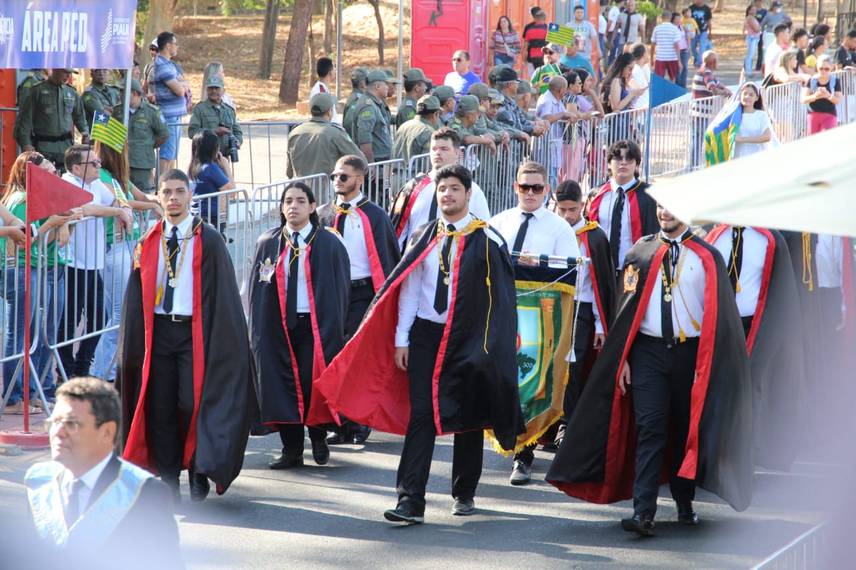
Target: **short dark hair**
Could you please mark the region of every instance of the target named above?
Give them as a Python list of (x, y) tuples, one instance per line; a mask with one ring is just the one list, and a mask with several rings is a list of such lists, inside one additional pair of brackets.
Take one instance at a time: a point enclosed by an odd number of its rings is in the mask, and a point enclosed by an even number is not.
[(366, 78), (364, 75), (362, 76), (351, 77), (351, 85), (353, 89), (358, 89), (365, 88), (366, 84)]
[(472, 176), (469, 170), (464, 166), (457, 164), (443, 166), (435, 175), (435, 184), (439, 187), (439, 182), (444, 179), (453, 177), (458, 179), (468, 192), (472, 187)]
[(168, 181), (172, 180), (176, 180), (180, 181), (184, 183), (189, 190), (190, 188), (190, 180), (185, 172), (176, 168), (174, 168), (167, 171), (161, 175), (158, 182), (158, 186)]
[(778, 25), (774, 28), (774, 35), (778, 35), (780, 33), (789, 29), (789, 25), (783, 23)]
[[(306, 195), (307, 199), (310, 204), (317, 204), (316, 199), (314, 194), (310, 187), (305, 183), (301, 181), (297, 181), (293, 182), (289, 182), (282, 191), (279, 209), (281, 222), (281, 226), (285, 226), (287, 221), (282, 211), (287, 191), (293, 188), (297, 188), (303, 191)], [(310, 223), (315, 226), (321, 225), (319, 219), (317, 212), (310, 213)]]
[(176, 36), (173, 32), (165, 31), (160, 33), (159, 33), (156, 39), (157, 46), (158, 52), (162, 51), (168, 44), (172, 43), (176, 40)]
[(567, 82), (569, 86), (575, 84), (579, 77), (576, 71), (572, 70), (564, 72), (563, 76)]
[(639, 42), (632, 47), (631, 54), (634, 60), (638, 60), (642, 58), (647, 52), (647, 48), (644, 43)]
[(568, 200), (576, 202), (582, 202), (582, 191), (580, 186), (575, 180), (564, 180), (556, 187), (556, 202), (561, 201)]
[(119, 437), (120, 411), (120, 404), (118, 392), (111, 384), (94, 377), (78, 377), (65, 382), (57, 389), (56, 394), (57, 399), (63, 398), (76, 400), (90, 403), (92, 412), (95, 418), (96, 428), (108, 422), (115, 422), (117, 426), (116, 437)]
[(532, 173), (541, 175), (544, 181), (548, 182), (548, 177), (546, 168), (538, 162), (533, 161), (525, 161), (520, 164), (515, 175), (515, 180), (522, 174)]
[(856, 39), (856, 28), (852, 29), (847, 32), (847, 37), (852, 39)]
[(454, 53), (458, 53), (462, 54), (467, 61), (470, 61), (471, 59), (470, 53), (466, 50), (460, 49)]
[(404, 86), (405, 92), (410, 92), (420, 83), (425, 83), (425, 81), (421, 80), (414, 80), (416, 81), (409, 80), (405, 80), (404, 82)]
[(316, 62), (315, 69), (317, 77), (320, 78), (327, 76), (332, 70), (334, 66), (333, 60), (328, 57), (320, 57)]
[(422, 109), (417, 111), (417, 114), (422, 117), (428, 117), (436, 113), (439, 113), (439, 110), (430, 110), (426, 108), (422, 108)]
[(82, 164), (85, 154), (93, 150), (91, 146), (84, 144), (75, 144), (66, 149), (64, 156), (64, 166), (67, 171), (71, 171), (72, 166)]
[(442, 127), (432, 133), (431, 140), (437, 140), (442, 139), (451, 141), (453, 145), (456, 149), (460, 148), (461, 144), (461, 139), (457, 132), (449, 127)]
[(804, 36), (808, 36), (809, 35), (807, 30), (801, 27), (793, 31), (792, 38), (794, 40), (796, 40)]
[(811, 32), (813, 36), (824, 36), (830, 32), (831, 28), (828, 24), (820, 23), (816, 23), (812, 28)]
[(642, 154), (639, 146), (633, 141), (624, 139), (616, 142), (610, 146), (607, 156), (607, 164), (612, 160), (621, 156), (623, 150), (627, 150), (630, 157), (634, 159), (637, 163), (637, 165), (641, 164)]
[(364, 174), (368, 172), (368, 166), (366, 161), (361, 157), (357, 155), (344, 155), (336, 162), (340, 162), (343, 165), (348, 166)]

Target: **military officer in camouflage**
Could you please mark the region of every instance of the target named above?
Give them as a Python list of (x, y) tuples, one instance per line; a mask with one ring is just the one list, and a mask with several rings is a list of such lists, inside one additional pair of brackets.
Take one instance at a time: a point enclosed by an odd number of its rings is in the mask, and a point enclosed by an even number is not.
[(52, 69), (48, 79), (35, 85), (21, 106), (15, 124), (15, 139), (23, 151), (36, 150), (54, 163), (58, 170), (64, 170), (64, 152), (74, 144), (74, 126), (81, 134), (83, 143), (89, 142), (89, 127), (80, 96), (75, 89), (67, 84), (70, 74), (78, 72), (73, 69)]
[(188, 128), (188, 135), (191, 139), (198, 133), (204, 130), (211, 130), (218, 136), (221, 155), (230, 158), (230, 135), (234, 135), (238, 149), (243, 144), (243, 134), (240, 126), (237, 121), (235, 109), (224, 101), (223, 97), (224, 89), (224, 80), (222, 75), (213, 74), (209, 77), (206, 83), (206, 92), (208, 99), (196, 104), (191, 115)]
[(444, 85), (439, 85), (433, 89), (432, 94), (437, 98), (441, 105), (440, 114), (440, 121), (442, 126), (448, 126), (454, 116), (454, 112), (456, 105), (456, 100), (454, 90), (452, 87)]
[(428, 91), (428, 87), (429, 81), (421, 68), (411, 68), (405, 73), (404, 80), (405, 96), (397, 112), (395, 120), (395, 124), (397, 128), (402, 126), (405, 122), (409, 121), (417, 115), (417, 103)]
[(493, 137), (494, 141), (497, 145), (502, 144), (508, 144), (511, 134), (493, 121), (487, 118), (486, 112), (489, 108), (491, 103), (490, 91), (494, 91), (483, 83), (477, 83), (470, 87), (468, 94), (478, 97), (480, 104), (480, 113), (475, 125), (475, 131), (479, 134), (488, 134)]
[(498, 91), (502, 93), (504, 101), (496, 116), (496, 122), (505, 127), (510, 127), (525, 134), (527, 141), (529, 136), (538, 136), (544, 133), (546, 129), (545, 123), (539, 120), (531, 121), (515, 102), (518, 86), (518, 77), (516, 71), (509, 67), (502, 67), (495, 72), (495, 83)]
[(346, 131), (352, 139), (354, 135), (353, 130), (355, 122), (355, 116), (354, 111), (357, 103), (365, 93), (367, 76), (368, 72), (364, 67), (356, 67), (351, 73), (351, 77), (352, 91), (344, 104), (342, 124)]
[(527, 119), (534, 120), (536, 116), (530, 109), (532, 106), (533, 95), (537, 93), (537, 89), (528, 82), (524, 81), (519, 81), (517, 87), (517, 93), (515, 97), (515, 101), (517, 105), (523, 112)]
[(407, 162), (414, 156), (428, 153), (430, 149), (431, 135), (440, 125), (440, 102), (434, 95), (424, 95), (418, 100), (416, 108), (417, 116), (406, 122), (398, 128), (394, 139), (393, 158), (402, 158)]
[(493, 135), (485, 130), (480, 131), (475, 126), (481, 112), (478, 98), (474, 95), (468, 94), (461, 97), (458, 103), (454, 118), (450, 124), (449, 127), (457, 133), (460, 138), (463, 145), (479, 144), (489, 147), (492, 151), (496, 152), (496, 144)]
[(92, 82), (85, 90), (82, 97), (86, 119), (90, 122), (96, 110), (97, 111), (102, 111), (112, 114), (114, 109), (120, 105), (120, 90), (114, 86), (106, 84), (106, 82), (110, 76), (110, 70), (104, 69), (93, 69), (91, 73)]
[[(155, 149), (165, 143), (169, 135), (169, 131), (158, 108), (147, 101), (140, 81), (132, 78), (129, 111), (128, 150), (128, 160), (130, 168), (130, 180), (139, 189), (144, 192), (151, 193), (155, 191), (153, 172), (158, 163)], [(123, 106), (121, 102), (118, 106), (114, 108), (113, 117), (123, 121)]]
[(355, 108), (354, 142), (358, 145), (369, 163), (386, 160), (390, 158), (392, 150), (392, 139), (390, 131), (391, 115), (385, 101), (389, 91), (387, 74), (381, 70), (372, 70), (367, 77), (366, 93)]
[(33, 69), (28, 71), (26, 76), (18, 86), (16, 92), (16, 99), (18, 107), (22, 106), (30, 91), (34, 85), (43, 81), (47, 78), (47, 70), (41, 69)]
[(342, 126), (332, 122), (333, 109), (335, 104), (335, 98), (328, 93), (318, 93), (310, 99), (311, 119), (299, 125), (289, 133), (287, 148), (287, 158), (286, 177), (291, 178), (322, 173), (327, 174), (333, 171), (339, 158), (348, 155), (364, 156), (357, 146), (348, 136)]

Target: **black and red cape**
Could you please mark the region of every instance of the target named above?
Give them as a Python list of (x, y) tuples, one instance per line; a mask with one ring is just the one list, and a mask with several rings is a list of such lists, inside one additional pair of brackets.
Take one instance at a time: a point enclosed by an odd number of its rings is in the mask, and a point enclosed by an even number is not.
[[(517, 436), (524, 428), (518, 395), (516, 355), (516, 305), (514, 275), (510, 258), (503, 240), (484, 222), (474, 220), (466, 234), (459, 237), (457, 251), (452, 263), (454, 267), (448, 316), (433, 373), (434, 424), (439, 435), (492, 428), (501, 447), (513, 450)], [(409, 384), (406, 372), (394, 365), (394, 337), (398, 316), (399, 298), (403, 282), (427, 255), (437, 255), (437, 223), (436, 219), (420, 228), (403, 258), (374, 299), (359, 330), (316, 382), (317, 389), (325, 395), (333, 408), (353, 421), (390, 433), (405, 434), (410, 418)], [(492, 232), (497, 241), (487, 235)]]
[(607, 333), (615, 313), (616, 287), (615, 270), (612, 266), (612, 261), (608, 239), (606, 234), (596, 221), (589, 221), (576, 231), (577, 240), (585, 249), (590, 260), (587, 275), (591, 281), (593, 293), (598, 312), (600, 316), (604, 334)]
[[(222, 237), (218, 231), (194, 217), (193, 298), (192, 324), (194, 408), (184, 446), (182, 467), (206, 476), (215, 482), (218, 495), (224, 493), (240, 472), (250, 427), (259, 413), (254, 381), (255, 375), (248, 342), (247, 327), (233, 266)], [(163, 223), (156, 223), (145, 235), (137, 246), (134, 267), (127, 285), (120, 328), (117, 369), (117, 384), (121, 396), (124, 437), (124, 458), (152, 472), (158, 472), (148, 445), (145, 413), (150, 367), (158, 268), (163, 228)]]
[[(287, 268), (292, 243), (283, 236), (281, 226), (262, 233), (258, 241), (249, 284), (249, 320), (250, 342), (257, 372), (262, 424), (273, 426), (281, 424), (304, 424), (310, 426), (323, 426), (339, 423), (336, 415), (314, 387), (308, 397), (303, 392), (296, 361), (286, 324), (286, 300)], [(347, 251), (341, 239), (333, 232), (315, 225), (310, 234), (299, 262), (304, 264), (313, 337), (313, 356), (312, 379), (317, 379), (345, 343), (345, 322), (350, 298), (350, 269)]]
[[(704, 313), (698, 350), (695, 381), (692, 390), (689, 432), (683, 452), (684, 458), (677, 474), (720, 496), (737, 510), (744, 510), (750, 504), (752, 477), (752, 396), (744, 333), (723, 259), (712, 246), (693, 235), (682, 243), (700, 257), (705, 273)], [(603, 350), (588, 379), (575, 412), (568, 424), (565, 438), (547, 474), (548, 481), (569, 495), (594, 503), (610, 503), (631, 498), (635, 464), (636, 434), (631, 392), (622, 396), (617, 382), (643, 318), (667, 248), (654, 234), (633, 245), (625, 260), (624, 291), (618, 302), (618, 310)]]
[[(805, 365), (802, 346), (803, 338), (798, 332), (803, 330), (799, 298), (788, 246), (782, 234), (775, 230), (752, 227), (767, 240), (758, 300), (746, 341), (752, 375), (755, 458), (757, 464), (772, 469), (789, 470), (795, 456), (798, 421), (799, 386)], [(706, 237), (707, 242), (713, 244), (726, 232), (730, 233), (731, 226), (722, 224), (713, 228)]]
[[(626, 191), (626, 200), (628, 205), (631, 228), (631, 242), (635, 243), (644, 236), (656, 233), (660, 231), (659, 223), (656, 214), (656, 201), (645, 192), (651, 186), (639, 180), (634, 187)], [(608, 193), (612, 191), (611, 180), (609, 180), (599, 189), (589, 203), (585, 219), (599, 221), (599, 211), (604, 198)]]
[(430, 175), (422, 173), (418, 175), (398, 191), (394, 197), (390, 208), (389, 215), (397, 238), (401, 238), (403, 232), (409, 219), (414, 205), (420, 193), (433, 181)]

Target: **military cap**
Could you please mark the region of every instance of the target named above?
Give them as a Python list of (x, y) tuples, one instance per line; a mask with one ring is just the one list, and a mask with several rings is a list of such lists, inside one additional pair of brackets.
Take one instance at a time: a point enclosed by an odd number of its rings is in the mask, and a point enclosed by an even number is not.
[(498, 66), (495, 69), (495, 82), (503, 82), (514, 81), (518, 80), (518, 76), (516, 71), (512, 68), (508, 66)]
[(205, 88), (211, 87), (215, 87), (224, 88), (224, 80), (222, 75), (216, 74), (210, 75), (205, 83)]
[(412, 82), (416, 82), (420, 81), (428, 83), (428, 80), (424, 73), (422, 69), (418, 68), (411, 68), (405, 73), (404, 77), (405, 81)]
[(136, 92), (140, 94), (143, 94), (143, 90), (140, 81), (136, 79), (132, 79), (131, 82), (130, 87), (131, 85), (131, 91)]
[(517, 86), (517, 95), (521, 95), (529, 93), (533, 93), (532, 86), (526, 81), (520, 81)]
[(433, 95), (437, 98), (441, 105), (447, 101), (455, 96), (454, 90), (452, 87), (444, 85), (438, 85), (433, 91)]
[(311, 111), (313, 115), (319, 115), (327, 112), (334, 107), (336, 101), (333, 96), (328, 93), (317, 93), (310, 98), (310, 105)]
[(358, 82), (367, 80), (368, 72), (365, 67), (357, 67), (352, 69), (350, 77), (352, 81)]
[(60, 68), (64, 71), (69, 72), (67, 73), (79, 74), (79, 73), (76, 69), (72, 68)]
[(418, 100), (417, 105), (417, 112), (430, 111), (436, 111), (440, 109), (440, 103), (436, 96), (430, 95), (424, 95)]
[(504, 103), (504, 96), (498, 91), (494, 89), (490, 89), (489, 92), (490, 103), (495, 104), (500, 104)]
[(458, 104), (458, 108), (461, 112), (478, 111), (480, 108), (479, 104), (479, 100), (476, 96), (472, 95), (465, 95), (460, 98)]
[(471, 86), (468, 91), (468, 94), (476, 96), (480, 99), (487, 98), (488, 96), (489, 87), (483, 83), (476, 83)]
[(393, 72), (388, 69), (383, 69), (383, 71), (386, 77), (385, 81), (388, 83), (398, 84), (400, 81)]
[(489, 82), (494, 83), (498, 80), (498, 75), (502, 70), (506, 68), (511, 68), (506, 64), (499, 64), (491, 69), (488, 74), (488, 78)]

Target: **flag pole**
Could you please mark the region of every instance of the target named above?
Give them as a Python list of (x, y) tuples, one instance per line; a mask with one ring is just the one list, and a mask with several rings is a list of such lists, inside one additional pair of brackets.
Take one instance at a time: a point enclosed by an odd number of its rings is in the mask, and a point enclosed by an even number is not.
[(645, 145), (643, 161), (645, 165), (643, 169), (645, 182), (650, 183), (649, 175), (650, 169), (650, 151), (651, 129), (652, 108), (650, 104), (646, 112), (645, 125)]
[[(29, 415), (30, 409), (29, 387), (30, 379), (30, 347), (31, 337), (30, 333), (31, 319), (30, 307), (31, 303), (31, 229), (29, 217), (28, 199), (25, 203), (25, 264), (24, 268), (25, 274), (24, 317), (23, 370), (23, 433), (30, 433), (30, 419)], [(26, 190), (30, 190), (30, 173), (28, 167), (25, 180)]]

